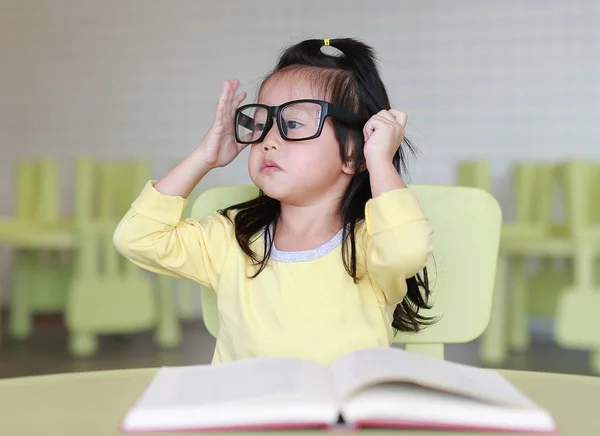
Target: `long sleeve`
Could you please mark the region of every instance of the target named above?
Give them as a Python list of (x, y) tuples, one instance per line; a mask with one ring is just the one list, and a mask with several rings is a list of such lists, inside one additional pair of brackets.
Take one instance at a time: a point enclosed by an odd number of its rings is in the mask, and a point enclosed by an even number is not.
[(209, 288), (215, 288), (229, 247), (232, 227), (225, 217), (215, 214), (197, 221), (192, 219), (181, 220), (182, 213), (187, 204), (187, 200), (181, 197), (164, 195), (155, 189), (152, 181), (149, 181), (115, 230), (113, 238), (114, 245), (121, 254), (135, 264), (147, 270), (157, 273), (196, 281)]
[(387, 192), (369, 201), (366, 206), (365, 215), (366, 229), (365, 236), (367, 270), (371, 280), (381, 289), (387, 305), (395, 305), (401, 302), (407, 292), (406, 279), (415, 275), (425, 267), (433, 250), (432, 238), (433, 230), (415, 195), (410, 189), (406, 188)]

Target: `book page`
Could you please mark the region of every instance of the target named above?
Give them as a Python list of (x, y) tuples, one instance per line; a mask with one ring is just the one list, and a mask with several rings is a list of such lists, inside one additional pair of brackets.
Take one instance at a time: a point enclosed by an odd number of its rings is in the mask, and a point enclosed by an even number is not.
[(368, 386), (389, 382), (408, 382), (438, 390), (462, 395), (496, 404), (527, 408), (536, 408), (535, 404), (500, 375), (494, 371), (426, 357), (396, 348), (373, 348), (353, 352), (336, 360), (330, 366), (335, 391), (339, 397), (346, 398)]
[(410, 383), (388, 383), (380, 385), (371, 386), (361, 390), (345, 403), (342, 410), (345, 423), (361, 426), (376, 425), (390, 425), (400, 427), (409, 427), (463, 429), (494, 429), (500, 431), (528, 431), (551, 432), (556, 426), (551, 415), (544, 410), (525, 408), (505, 407), (446, 392), (442, 392)]
[(140, 400), (141, 405), (150, 407), (171, 406), (184, 406), (222, 403), (227, 402), (266, 399), (331, 397), (332, 386), (325, 368), (315, 363), (295, 359), (275, 358), (260, 358), (250, 361), (241, 361), (217, 365), (205, 365), (161, 368), (149, 387)]
[(189, 430), (207, 428), (219, 428), (301, 424), (332, 423), (337, 420), (338, 412), (327, 368), (316, 363), (297, 359), (275, 358), (259, 358), (251, 360), (234, 362), (218, 365), (209, 365), (160, 368), (146, 390), (127, 414), (121, 427), (129, 431), (156, 430)]

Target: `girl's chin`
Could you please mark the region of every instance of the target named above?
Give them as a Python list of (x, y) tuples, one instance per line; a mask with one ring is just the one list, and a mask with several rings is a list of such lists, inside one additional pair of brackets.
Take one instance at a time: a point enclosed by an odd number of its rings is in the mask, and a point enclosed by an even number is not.
[(255, 185), (266, 195), (271, 198), (281, 201), (285, 200), (289, 195), (288, 189), (281, 184), (270, 180), (259, 180)]

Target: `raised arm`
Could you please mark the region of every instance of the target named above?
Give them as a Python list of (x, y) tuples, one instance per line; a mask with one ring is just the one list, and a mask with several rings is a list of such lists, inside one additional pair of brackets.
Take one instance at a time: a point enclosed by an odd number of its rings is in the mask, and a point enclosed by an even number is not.
[(235, 94), (240, 82), (225, 80), (212, 125), (197, 148), (185, 159), (158, 182), (149, 182), (119, 224), (113, 236), (114, 244), (120, 253), (139, 266), (154, 272), (191, 279), (214, 288), (222, 264), (233, 239), (231, 224), (226, 218), (215, 214), (200, 221), (180, 219), (187, 202), (187, 198), (194, 188), (211, 169), (228, 165), (241, 151), (244, 146), (235, 142), (233, 123), (235, 110), (245, 97), (245, 93)]

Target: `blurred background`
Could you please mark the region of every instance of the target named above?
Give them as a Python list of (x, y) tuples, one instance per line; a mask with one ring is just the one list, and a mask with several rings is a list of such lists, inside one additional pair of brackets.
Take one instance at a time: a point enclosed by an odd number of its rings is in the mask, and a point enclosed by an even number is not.
[[(408, 112), (407, 135), (420, 151), (409, 163), (411, 183), (470, 185), (491, 191), (501, 204), (505, 222), (501, 251), (512, 263), (507, 280), (505, 339), (482, 351), (478, 342), (446, 346), (447, 359), (483, 366), (600, 375), (600, 303), (591, 295), (600, 289), (600, 45), (600, 3), (595, 1), (407, 1), (307, 0), (300, 2), (270, 1), (53, 0), (0, 0), (0, 374), (0, 378), (62, 372), (211, 362), (214, 340), (204, 327), (198, 289), (191, 283), (138, 272), (121, 260), (111, 246), (112, 230), (148, 178), (158, 179), (196, 146), (209, 126), (223, 80), (238, 78), (252, 101), (261, 80), (284, 47), (307, 38), (357, 37), (375, 48), (393, 106)], [(245, 152), (227, 167), (208, 174), (191, 198), (214, 186), (249, 183)], [(578, 303), (557, 315), (567, 291)], [(564, 331), (577, 333), (556, 337), (557, 322)]]

